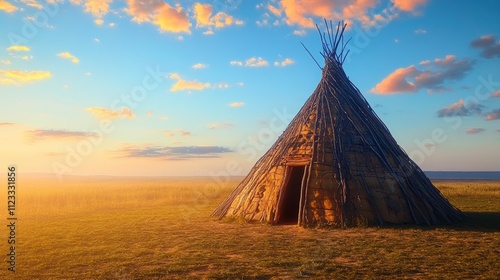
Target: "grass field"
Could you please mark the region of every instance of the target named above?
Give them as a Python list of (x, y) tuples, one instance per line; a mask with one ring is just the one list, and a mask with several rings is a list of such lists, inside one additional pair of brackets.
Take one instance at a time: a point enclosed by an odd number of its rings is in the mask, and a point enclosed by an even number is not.
[(0, 230), (0, 252), (3, 256), (0, 279), (276, 279), (356, 279), (360, 278), (383, 279), (405, 278), (420, 279), (497, 279), (500, 274), (500, 182), (454, 182), (444, 181), (434, 183), (452, 203), (469, 216), (463, 223), (450, 226), (432, 227), (404, 227), (339, 229), (304, 229), (293, 226), (271, 226), (263, 224), (250, 224), (219, 222), (209, 217), (210, 212), (222, 201), (237, 184), (238, 179), (233, 179), (220, 186), (209, 178), (67, 178), (62, 183), (48, 178), (21, 178), (18, 183), (16, 270), (15, 275), (7, 270), (7, 228)]

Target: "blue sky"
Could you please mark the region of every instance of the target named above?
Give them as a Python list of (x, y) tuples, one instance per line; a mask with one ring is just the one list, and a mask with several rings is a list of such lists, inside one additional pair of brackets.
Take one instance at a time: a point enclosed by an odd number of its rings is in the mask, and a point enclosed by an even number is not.
[(401, 146), (425, 170), (500, 170), (500, 23), (498, 1), (481, 1), (480, 5), (471, 1), (373, 0), (329, 1), (323, 0), (217, 1), (148, 1), (76, 0), (72, 1), (0, 0), (0, 102), (0, 150), (2, 165), (15, 164), (24, 172), (51, 173), (61, 177), (67, 175), (244, 175), (280, 134), (315, 88), (321, 77), (321, 71), (302, 46), (301, 41), (322, 65), (319, 37), (314, 23), (324, 28), (323, 19), (344, 20), (348, 25), (346, 36), (352, 38), (348, 46), (351, 51), (343, 67), (351, 80), (360, 90)]

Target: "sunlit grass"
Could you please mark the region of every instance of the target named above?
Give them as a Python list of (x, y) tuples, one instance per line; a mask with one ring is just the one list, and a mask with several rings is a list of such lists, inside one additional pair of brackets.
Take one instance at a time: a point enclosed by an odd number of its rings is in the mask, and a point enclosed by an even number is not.
[[(243, 279), (286, 279), (309, 278), (331, 279), (368, 278), (430, 278), (463, 279), (476, 278), (493, 279), (500, 273), (500, 238), (498, 222), (500, 215), (500, 184), (496, 182), (437, 182), (436, 185), (453, 204), (468, 214), (469, 218), (459, 225), (435, 227), (409, 227), (334, 229), (304, 229), (293, 226), (270, 226), (263, 224), (252, 224), (220, 222), (209, 217), (210, 212), (225, 198), (236, 185), (239, 179), (234, 179), (221, 186), (209, 178), (152, 179), (148, 178), (68, 178), (60, 184), (57, 180), (26, 178), (19, 182), (17, 271), (15, 279)], [(10, 274), (4, 268), (0, 273), (0, 279)]]

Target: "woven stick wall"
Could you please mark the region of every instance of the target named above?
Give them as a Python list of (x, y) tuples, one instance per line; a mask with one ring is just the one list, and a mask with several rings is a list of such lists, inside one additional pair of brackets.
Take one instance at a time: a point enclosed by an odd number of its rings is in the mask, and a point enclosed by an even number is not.
[[(449, 203), (433, 185), (420, 168), (415, 164), (398, 144), (356, 87), (347, 77), (342, 67), (347, 54), (343, 34), (346, 26), (339, 23), (334, 32), (333, 23), (325, 21), (327, 33), (320, 33), (325, 64), (322, 77), (316, 89), (277, 141), (257, 162), (250, 172), (225, 201), (216, 208), (211, 215), (220, 218), (231, 216), (240, 217), (250, 221), (280, 223), (282, 217), (290, 211), (297, 216), (295, 222), (302, 226), (322, 225), (349, 226), (372, 224), (419, 224), (430, 225), (455, 222), (462, 220), (463, 214)], [(299, 203), (287, 203), (290, 197), (296, 197)], [(297, 181), (295, 189), (291, 187), (293, 180)], [(300, 175), (293, 175), (295, 170), (300, 170)], [(302, 180), (298, 181), (293, 177), (301, 176)]]

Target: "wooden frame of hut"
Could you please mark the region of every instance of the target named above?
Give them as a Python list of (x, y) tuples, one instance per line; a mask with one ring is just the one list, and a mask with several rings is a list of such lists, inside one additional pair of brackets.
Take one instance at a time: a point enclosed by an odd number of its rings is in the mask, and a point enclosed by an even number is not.
[(416, 163), (402, 149), (356, 87), (345, 74), (342, 65), (347, 56), (344, 34), (346, 25), (339, 23), (335, 29), (331, 21), (325, 21), (327, 31), (320, 34), (323, 50), (324, 65), (320, 82), (315, 90), (282, 134), (272, 146), (256, 163), (249, 173), (230, 195), (214, 211), (211, 215), (220, 218), (229, 216), (240, 217), (248, 221), (257, 221), (275, 224), (296, 224), (304, 226), (330, 225), (344, 227), (363, 225), (406, 224), (431, 225), (461, 221), (463, 214), (453, 207), (433, 185)]

